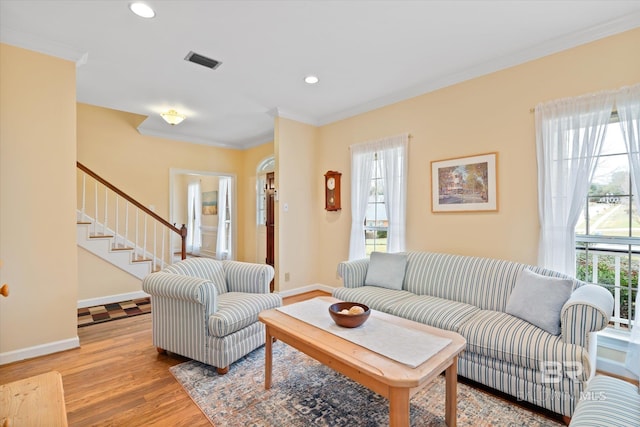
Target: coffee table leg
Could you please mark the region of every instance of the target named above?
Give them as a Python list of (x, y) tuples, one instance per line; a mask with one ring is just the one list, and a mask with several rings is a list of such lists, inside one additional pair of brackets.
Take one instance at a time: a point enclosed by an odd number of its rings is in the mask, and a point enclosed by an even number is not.
[(265, 356), (265, 389), (270, 389), (272, 382), (272, 342), (273, 342), (269, 326), (266, 326)]
[(458, 357), (454, 357), (451, 366), (448, 367), (445, 372), (446, 384), (445, 411), (445, 421), (447, 426), (451, 427), (455, 427), (457, 423), (457, 361)]
[(389, 423), (390, 427), (408, 427), (410, 424), (410, 394), (408, 388), (398, 388), (390, 387), (389, 401), (390, 407)]

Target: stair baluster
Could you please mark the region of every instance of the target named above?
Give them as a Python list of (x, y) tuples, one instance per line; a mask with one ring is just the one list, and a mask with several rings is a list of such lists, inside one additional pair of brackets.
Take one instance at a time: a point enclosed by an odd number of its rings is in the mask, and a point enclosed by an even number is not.
[[(142, 261), (149, 261), (149, 270), (155, 271), (173, 263), (174, 255), (177, 248), (173, 243), (173, 236), (177, 235), (181, 238), (180, 249), (180, 259), (186, 259), (186, 225), (179, 228), (164, 219), (78, 162), (77, 167), (81, 175), (79, 182), (79, 212), (77, 220), (81, 223), (89, 224), (89, 237), (95, 241), (110, 238), (110, 251), (120, 252), (127, 249), (131, 250), (131, 260), (138, 264)], [(135, 211), (134, 237), (132, 242), (129, 237), (130, 233), (129, 221), (130, 211), (130, 204)], [(91, 196), (89, 191), (93, 191), (93, 212), (88, 212), (86, 204), (87, 196)], [(86, 179), (94, 179), (94, 185), (89, 187)], [(120, 199), (124, 200), (124, 212), (120, 207)], [(153, 237), (149, 236), (151, 224), (153, 224)], [(121, 221), (124, 221), (124, 231), (121, 233)], [(109, 221), (113, 223), (114, 231), (109, 226)], [(161, 226), (161, 234), (157, 230), (157, 226)], [(157, 242), (160, 234), (162, 242)], [(105, 191), (102, 199), (101, 191)]]

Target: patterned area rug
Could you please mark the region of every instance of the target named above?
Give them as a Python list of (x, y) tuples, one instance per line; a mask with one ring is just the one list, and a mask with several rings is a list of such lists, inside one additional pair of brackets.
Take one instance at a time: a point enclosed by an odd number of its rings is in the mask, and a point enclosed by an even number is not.
[[(279, 341), (274, 344), (273, 386), (270, 390), (264, 390), (264, 347), (259, 348), (231, 366), (228, 375), (218, 375), (216, 369), (194, 361), (190, 361), (171, 367), (171, 372), (211, 422), (216, 426), (251, 426), (258, 427), (295, 426), (388, 426), (388, 400), (380, 396), (283, 343)], [(465, 384), (458, 383), (457, 423), (461, 426), (561, 426), (562, 424)], [(445, 390), (445, 378), (441, 375), (411, 399), (411, 426), (444, 426)]]
[(151, 312), (151, 306), (150, 297), (115, 303), (78, 309), (78, 327), (83, 327), (98, 323), (145, 314)]

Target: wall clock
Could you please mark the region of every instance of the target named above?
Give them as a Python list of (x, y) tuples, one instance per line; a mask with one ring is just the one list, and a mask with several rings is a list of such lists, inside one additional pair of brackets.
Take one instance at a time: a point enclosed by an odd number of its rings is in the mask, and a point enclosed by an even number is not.
[(336, 211), (341, 209), (340, 190), (340, 183), (341, 173), (336, 171), (328, 171), (325, 175), (325, 209), (328, 211)]

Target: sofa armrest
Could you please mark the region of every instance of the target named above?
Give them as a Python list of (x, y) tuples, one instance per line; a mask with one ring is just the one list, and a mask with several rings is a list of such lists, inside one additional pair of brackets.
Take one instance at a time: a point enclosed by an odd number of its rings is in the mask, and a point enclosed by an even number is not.
[(270, 283), (274, 276), (274, 270), (272, 266), (265, 264), (250, 263), (224, 260), (223, 263), (228, 291), (233, 292), (256, 293), (270, 293)]
[(354, 288), (364, 286), (369, 263), (369, 258), (362, 259), (350, 261), (345, 261), (338, 264), (338, 274), (343, 280), (344, 287), (349, 288)]
[(197, 303), (204, 306), (206, 315), (214, 314), (217, 309), (217, 292), (214, 283), (209, 280), (194, 277), (171, 273), (161, 272), (157, 272), (149, 275), (144, 278), (142, 284), (143, 291), (153, 296), (182, 300), (193, 303)]
[(588, 333), (600, 331), (608, 325), (610, 317), (613, 311), (614, 302), (613, 297), (609, 291), (601, 286), (593, 284), (586, 284), (574, 290), (569, 299), (562, 308), (561, 315), (562, 338), (565, 342), (582, 346), (588, 349)]

